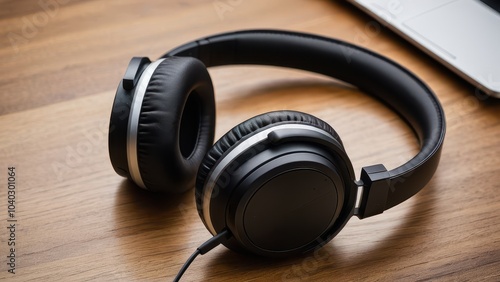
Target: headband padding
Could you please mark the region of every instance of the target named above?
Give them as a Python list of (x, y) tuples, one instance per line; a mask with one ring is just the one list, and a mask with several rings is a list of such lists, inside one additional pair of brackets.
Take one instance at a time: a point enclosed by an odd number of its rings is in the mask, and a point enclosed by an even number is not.
[(192, 58), (169, 57), (159, 64), (151, 78), (144, 96), (139, 121), (137, 141), (138, 163), (142, 179), (147, 189), (154, 191), (159, 191), (179, 193), (194, 187), (195, 176), (203, 157), (213, 142), (215, 123), (215, 106), (213, 88), (210, 77), (204, 65), (199, 60)]
[(421, 148), (419, 153), (409, 161), (377, 177), (379, 185), (383, 185), (388, 197), (382, 196), (379, 204), (388, 209), (406, 200), (422, 189), (430, 180), (438, 166), (446, 129), (444, 111), (439, 101), (432, 91), (417, 77), (405, 68), (391, 60), (361, 47), (343, 41), (310, 34), (275, 30), (245, 30), (214, 35), (184, 44), (169, 52), (165, 56), (173, 55), (195, 57), (199, 59), (208, 67), (228, 65), (264, 65), (294, 68), (322, 74), (351, 84), (379, 99), (400, 115), (413, 129), (420, 141)]
[(243, 140), (271, 126), (282, 124), (303, 124), (310, 125), (330, 133), (333, 138), (342, 144), (339, 136), (332, 127), (322, 120), (311, 115), (305, 113), (294, 111), (276, 111), (259, 115), (243, 122), (236, 126), (219, 139), (205, 156), (199, 170), (196, 183), (196, 198), (197, 208), (202, 219), (205, 218), (201, 215), (202, 209), (202, 200), (203, 190), (206, 179), (210, 172), (225, 153), (230, 151), (230, 149), (238, 145)]

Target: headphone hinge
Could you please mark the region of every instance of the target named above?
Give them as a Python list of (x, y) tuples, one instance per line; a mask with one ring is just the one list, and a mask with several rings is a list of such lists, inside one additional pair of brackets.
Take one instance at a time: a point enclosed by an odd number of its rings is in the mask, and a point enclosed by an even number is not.
[(383, 213), (385, 209), (388, 194), (390, 187), (389, 173), (386, 168), (381, 164), (361, 168), (362, 169), (361, 176), (361, 180), (363, 184), (363, 193), (359, 210), (358, 217), (361, 219)]
[(122, 81), (123, 83), (123, 88), (126, 90), (132, 90), (137, 84), (139, 80), (140, 76), (144, 70), (151, 62), (149, 58), (145, 57), (133, 57), (129, 63), (125, 74)]

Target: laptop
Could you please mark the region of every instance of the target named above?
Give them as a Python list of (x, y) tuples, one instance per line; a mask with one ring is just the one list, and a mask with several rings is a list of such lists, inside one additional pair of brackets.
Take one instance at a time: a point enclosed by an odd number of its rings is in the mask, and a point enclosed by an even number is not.
[(369, 14), (381, 23), (394, 31), (442, 63), (479, 89), (493, 97), (500, 98), (500, 0), (347, 0)]

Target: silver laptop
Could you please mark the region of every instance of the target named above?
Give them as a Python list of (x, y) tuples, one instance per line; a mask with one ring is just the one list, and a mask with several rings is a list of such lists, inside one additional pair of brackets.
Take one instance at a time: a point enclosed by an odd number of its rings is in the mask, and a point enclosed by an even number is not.
[(405, 38), (442, 63), (481, 90), (494, 97), (500, 98), (500, 0), (348, 0), (397, 33)]

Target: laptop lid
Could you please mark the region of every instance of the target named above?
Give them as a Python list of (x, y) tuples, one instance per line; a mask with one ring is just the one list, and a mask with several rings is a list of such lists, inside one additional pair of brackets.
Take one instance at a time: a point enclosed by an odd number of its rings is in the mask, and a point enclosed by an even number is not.
[(349, 0), (354, 4), (400, 35), (405, 38), (442, 63), (487, 94), (500, 98), (500, 13), (493, 8), (496, 2), (475, 0), (422, 0), (418, 1), (408, 0)]

